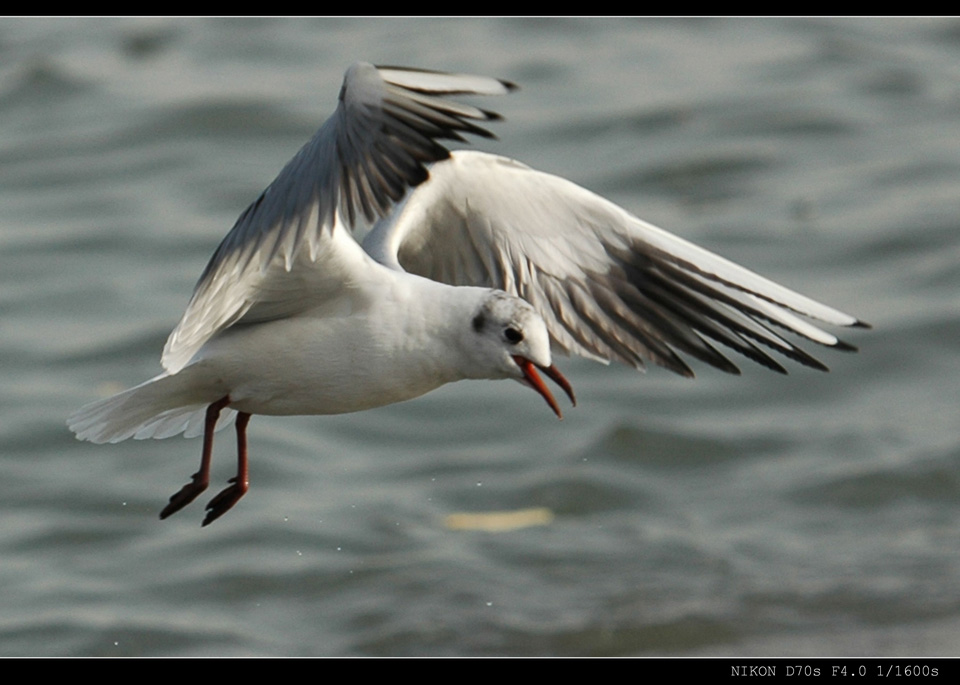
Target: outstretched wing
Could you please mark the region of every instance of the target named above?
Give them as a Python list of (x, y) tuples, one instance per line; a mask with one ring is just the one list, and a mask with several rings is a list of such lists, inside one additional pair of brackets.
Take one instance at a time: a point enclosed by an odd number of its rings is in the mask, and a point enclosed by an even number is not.
[(450, 153), (437, 140), (463, 140), (460, 132), (492, 137), (488, 131), (473, 122), (488, 122), (500, 118), (493, 113), (449, 100), (444, 96), (463, 94), (491, 95), (507, 93), (516, 86), (498, 79), (356, 63), (347, 70), (336, 111), (255, 202), (241, 216), (215, 252), (200, 279), (184, 315), (166, 343), (162, 359), (163, 367), (173, 374), (183, 367), (209, 338), (240, 320), (262, 320), (292, 314), (320, 303), (337, 284), (331, 279), (307, 273), (325, 251), (345, 244), (331, 239), (335, 228), (342, 221), (350, 230), (360, 214), (370, 221), (386, 214), (408, 189), (427, 179), (426, 164), (447, 158)]
[(683, 352), (725, 371), (737, 374), (738, 368), (709, 342), (718, 342), (775, 371), (786, 371), (767, 351), (772, 350), (808, 366), (826, 370), (823, 364), (776, 333), (773, 325), (829, 347), (854, 349), (799, 315), (841, 326), (867, 326), (857, 319), (790, 290), (643, 221), (609, 201), (562, 178), (539, 172), (512, 160), (483, 153), (458, 151), (448, 160), (432, 165), (430, 179), (411, 191), (390, 217), (377, 224), (363, 242), (367, 252), (383, 264), (450, 284), (497, 287), (531, 302), (546, 320), (555, 350), (603, 361), (615, 360), (641, 369), (648, 360), (684, 375), (693, 374), (679, 354)]

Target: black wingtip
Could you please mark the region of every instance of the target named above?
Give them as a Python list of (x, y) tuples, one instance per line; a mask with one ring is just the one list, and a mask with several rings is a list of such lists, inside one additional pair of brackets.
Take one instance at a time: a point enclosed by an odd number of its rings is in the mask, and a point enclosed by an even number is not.
[(500, 114), (496, 112), (483, 109), (479, 109), (485, 117), (484, 121), (503, 121), (504, 117)]
[(855, 353), (859, 351), (859, 348), (853, 345), (842, 340), (838, 339), (836, 344), (831, 347), (836, 350), (844, 352), (850, 352)]
[(520, 86), (513, 82), (502, 79), (497, 79), (507, 90), (512, 92), (515, 91), (520, 90)]
[(742, 375), (742, 371), (737, 365), (732, 362), (725, 356), (717, 352), (715, 358), (709, 358), (701, 357), (701, 359), (705, 361), (715, 368), (729, 375), (738, 376)]

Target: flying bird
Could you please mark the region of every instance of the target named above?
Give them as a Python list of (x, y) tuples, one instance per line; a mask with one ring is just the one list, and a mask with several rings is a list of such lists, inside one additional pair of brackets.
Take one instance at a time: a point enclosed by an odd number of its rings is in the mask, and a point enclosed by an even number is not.
[[(516, 379), (539, 393), (559, 418), (561, 410), (539, 373), (555, 381), (575, 404), (573, 388), (552, 362), (554, 353), (643, 368), (647, 361), (691, 377), (684, 354), (733, 374), (739, 369), (713, 345), (718, 343), (774, 371), (786, 373), (776, 354), (824, 371), (825, 365), (772, 329), (781, 329), (829, 348), (855, 349), (809, 320), (837, 326), (868, 326), (855, 318), (788, 289), (652, 225), (578, 185), (507, 158), (474, 151), (449, 151), (439, 140), (465, 141), (461, 134), (493, 137), (485, 127), (499, 115), (455, 100), (454, 95), (504, 95), (517, 86), (494, 78), (356, 63), (346, 73), (335, 112), (240, 217), (209, 260), (180, 321), (164, 345), (161, 375), (117, 395), (83, 406), (67, 422), (78, 439), (100, 443), (177, 435), (204, 436), (200, 468), (159, 514), (164, 519), (186, 506), (208, 487), (214, 433), (235, 419), (239, 468), (230, 485), (209, 502), (203, 526), (221, 517), (249, 490), (246, 429), (252, 415), (320, 415), (353, 412), (414, 398), (450, 382), (466, 379)], [(362, 222), (375, 223), (360, 245), (352, 233)]]

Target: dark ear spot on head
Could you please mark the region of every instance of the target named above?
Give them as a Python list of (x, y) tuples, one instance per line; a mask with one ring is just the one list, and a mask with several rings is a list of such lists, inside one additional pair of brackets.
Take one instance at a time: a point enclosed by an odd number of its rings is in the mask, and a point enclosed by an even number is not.
[(485, 325), (485, 318), (483, 312), (479, 312), (473, 319), (472, 322), (472, 326), (475, 332), (480, 333)]

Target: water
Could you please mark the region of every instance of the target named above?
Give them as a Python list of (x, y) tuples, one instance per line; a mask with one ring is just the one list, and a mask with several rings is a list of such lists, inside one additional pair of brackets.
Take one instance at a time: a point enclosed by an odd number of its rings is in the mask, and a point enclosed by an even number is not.
[[(957, 375), (960, 139), (960, 22), (945, 20), (4, 20), (0, 24), (0, 449), (0, 655), (954, 655), (958, 649), (960, 505)], [(412, 402), (352, 416), (252, 420), (252, 491), (227, 517), (202, 530), (200, 502), (161, 524), (156, 513), (197, 467), (200, 443), (178, 439), (99, 446), (76, 442), (63, 423), (71, 409), (158, 373), (160, 351), (210, 253), (238, 216), (333, 108), (344, 69), (357, 59), (496, 75), (520, 83), (521, 92), (482, 104), (506, 115), (496, 140), (475, 145), (577, 181), (657, 224), (875, 324), (872, 332), (844, 332), (861, 354), (821, 353), (830, 375), (792, 366), (786, 378), (746, 365), (738, 378), (697, 365), (695, 382), (653, 368), (647, 375), (560, 359), (581, 403), (558, 423), (537, 395), (515, 383), (460, 383)], [(451, 529), (446, 516), (529, 509), (549, 512), (549, 523), (499, 532)], [(233, 472), (233, 442), (226, 434), (217, 444), (211, 495)]]

